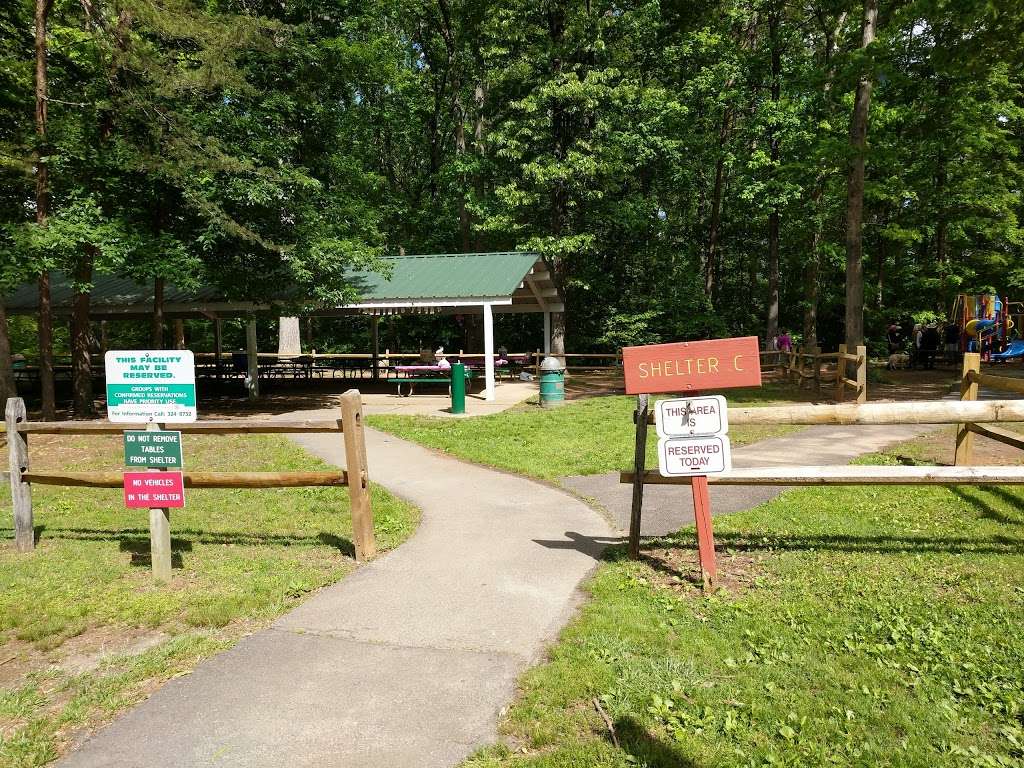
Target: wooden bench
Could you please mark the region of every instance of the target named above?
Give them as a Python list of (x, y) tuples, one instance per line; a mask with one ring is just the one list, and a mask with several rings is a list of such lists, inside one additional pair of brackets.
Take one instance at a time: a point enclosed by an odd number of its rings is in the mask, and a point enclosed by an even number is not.
[[(403, 366), (397, 366), (388, 376), (388, 382), (396, 384), (398, 396), (402, 396), (402, 387), (407, 383), (409, 387), (408, 396), (414, 395), (414, 388), (416, 384), (444, 384), (448, 385), (450, 395), (451, 375), (442, 375), (440, 370), (434, 375), (424, 375), (419, 372), (411, 375), (401, 375)], [(466, 388), (469, 392), (473, 375), (470, 369), (465, 370)], [(409, 368), (419, 368), (422, 366), (409, 366)]]

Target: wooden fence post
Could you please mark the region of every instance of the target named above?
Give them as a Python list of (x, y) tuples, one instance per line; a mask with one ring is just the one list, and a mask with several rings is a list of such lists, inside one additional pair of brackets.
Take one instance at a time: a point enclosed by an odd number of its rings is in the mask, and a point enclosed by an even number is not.
[(358, 390), (350, 389), (341, 396), (342, 425), (346, 459), (346, 468), (350, 501), (355, 557), (358, 562), (366, 561), (376, 555), (373, 514), (369, 486), (361, 397)]
[(636, 430), (635, 439), (634, 475), (628, 548), (629, 557), (634, 560), (639, 559), (642, 518), (643, 489), (643, 478), (645, 471), (649, 405), (649, 395), (640, 393), (637, 397), (634, 417)]
[(857, 381), (858, 387), (857, 400), (858, 404), (864, 404), (867, 400), (867, 371), (868, 359), (865, 345), (859, 345), (857, 348), (858, 361), (857, 366)]
[[(973, 377), (980, 372), (981, 353), (964, 353), (960, 394), (961, 401), (968, 400), (977, 400), (979, 386), (977, 380)], [(973, 447), (974, 437), (967, 423), (957, 424), (954, 465), (959, 466), (969, 465), (973, 463)]]
[(845, 343), (839, 345), (836, 370), (836, 389), (835, 398), (836, 402), (840, 403), (844, 401), (844, 380), (846, 373), (847, 363), (845, 359), (847, 352), (847, 347)]
[(5, 413), (6, 429), (9, 457), (9, 473), (13, 512), (16, 549), (20, 552), (31, 552), (34, 548), (34, 526), (30, 483), (23, 481), (23, 475), (29, 470), (30, 464), (26, 437), (17, 428), (18, 423), (26, 420), (26, 408), (23, 398), (13, 397), (7, 400)]
[[(172, 577), (172, 560), (170, 514), (170, 509), (155, 507), (149, 509), (151, 568), (154, 581), (158, 583), (168, 583)], [(163, 425), (150, 422), (147, 426), (147, 431), (156, 431), (162, 429)], [(166, 470), (159, 468), (149, 468), (149, 472), (161, 472)]]

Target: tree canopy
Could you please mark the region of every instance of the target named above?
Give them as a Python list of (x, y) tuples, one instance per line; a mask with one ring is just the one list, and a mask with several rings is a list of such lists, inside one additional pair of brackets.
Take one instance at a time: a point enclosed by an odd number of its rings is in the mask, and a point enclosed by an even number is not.
[[(846, 0), (717, 0), (706, 5), (671, 1), (453, 0), (12, 0), (0, 10), (0, 278), (8, 286), (57, 268), (78, 276), (85, 295), (93, 272), (216, 284), (228, 292), (258, 298), (287, 283), (314, 302), (337, 303), (352, 299), (345, 268), (372, 263), (382, 253), (535, 249), (550, 262), (568, 306), (555, 328), (574, 350), (729, 333), (769, 334), (782, 326), (831, 346), (843, 339), (851, 168), (864, 162), (860, 242), (867, 337), (880, 340), (889, 320), (922, 311), (942, 312), (956, 293), (990, 289), (1024, 299), (1021, 216), (1024, 13), (1017, 4), (987, 0), (880, 0), (870, 37), (864, 33), (866, 3)], [(33, 24), (45, 15), (46, 130), (39, 131)], [(860, 145), (853, 129), (864, 82), (871, 86)]]

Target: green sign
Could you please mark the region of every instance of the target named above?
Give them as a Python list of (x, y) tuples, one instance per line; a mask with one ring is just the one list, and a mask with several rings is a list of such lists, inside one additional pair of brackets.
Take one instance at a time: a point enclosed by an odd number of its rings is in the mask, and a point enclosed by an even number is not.
[(125, 465), (129, 467), (168, 468), (179, 468), (183, 467), (181, 440), (181, 432), (161, 430), (129, 430), (124, 432)]

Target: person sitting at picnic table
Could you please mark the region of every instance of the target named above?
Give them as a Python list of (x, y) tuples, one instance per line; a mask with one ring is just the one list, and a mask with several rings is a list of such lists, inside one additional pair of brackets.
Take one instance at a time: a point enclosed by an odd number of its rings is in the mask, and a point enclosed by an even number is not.
[(434, 354), (435, 364), (440, 368), (447, 370), (451, 368), (451, 364), (447, 359), (445, 355), (443, 346), (437, 349)]

